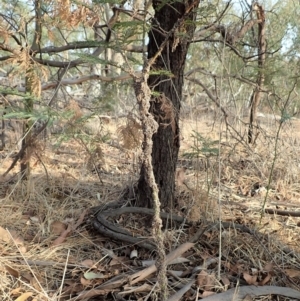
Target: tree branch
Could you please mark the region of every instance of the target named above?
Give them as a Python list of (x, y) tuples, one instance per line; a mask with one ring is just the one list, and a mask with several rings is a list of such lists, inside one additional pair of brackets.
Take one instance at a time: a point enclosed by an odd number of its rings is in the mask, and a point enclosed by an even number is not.
[[(15, 50), (11, 47), (3, 43), (4, 44), (0, 44), (0, 49), (4, 51), (8, 51), (9, 52), (14, 53)], [(5, 60), (10, 58), (10, 56), (6, 57), (5, 57), (6, 59)]]
[(34, 36), (32, 42), (31, 49), (35, 54), (39, 48), (40, 50), (40, 44), (42, 36), (42, 32), (41, 15), (41, 5), (40, 0), (36, 0), (34, 1), (35, 17), (35, 27)]
[[(114, 77), (110, 77), (98, 75), (96, 74), (91, 74), (93, 75), (88, 75), (77, 78), (74, 78), (64, 79), (60, 81), (54, 81), (43, 84), (41, 88), (43, 91), (55, 88), (59, 85), (60, 86), (65, 86), (79, 84), (91, 80), (97, 80), (106, 82), (121, 81), (127, 80), (132, 78), (132, 76), (128, 74), (124, 74), (119, 76)], [(25, 92), (25, 88), (18, 88), (19, 93), (20, 92)], [(136, 73), (135, 77), (136, 76), (140, 76), (140, 73)]]
[[(66, 45), (57, 47), (55, 46), (48, 46), (43, 48), (38, 51), (38, 53), (49, 53), (47, 54), (54, 53), (58, 53), (63, 52), (69, 50), (83, 49), (90, 48), (94, 48), (98, 47), (102, 45), (103, 47), (106, 46), (105, 42), (93, 41), (77, 41), (79, 42), (69, 43)], [(141, 53), (147, 50), (147, 48), (142, 46), (136, 45), (124, 45), (123, 47), (122, 45), (122, 50), (130, 52), (134, 52)]]
[[(237, 42), (241, 40), (249, 29), (253, 28), (254, 25), (259, 24), (263, 22), (260, 18), (255, 19), (257, 20), (250, 19), (252, 20), (247, 21), (246, 24), (241, 27), (240, 30), (235, 33), (229, 31), (229, 29), (223, 25), (218, 24), (214, 23), (208, 26), (206, 26), (200, 30), (196, 32), (192, 41), (193, 43), (201, 41), (205, 41), (220, 42), (224, 43), (225, 41), (225, 45), (229, 47), (240, 57), (244, 60), (246, 60), (234, 46)], [(218, 33), (222, 36), (222, 40), (209, 40), (207, 36), (206, 38), (205, 36), (207, 32), (211, 32), (213, 34)], [(199, 40), (199, 39), (196, 38), (203, 36), (203, 38)], [(226, 6), (225, 11), (227, 8)]]
[(208, 96), (217, 106), (222, 112), (225, 118), (225, 120), (228, 116), (228, 115), (225, 109), (220, 103), (218, 97), (212, 94), (209, 90), (199, 79), (187, 77), (187, 79), (195, 83), (196, 83), (201, 86)]

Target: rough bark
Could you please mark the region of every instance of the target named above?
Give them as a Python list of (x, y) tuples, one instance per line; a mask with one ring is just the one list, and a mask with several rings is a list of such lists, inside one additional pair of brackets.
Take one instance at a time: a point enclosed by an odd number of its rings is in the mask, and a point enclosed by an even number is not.
[(265, 78), (264, 68), (266, 55), (265, 24), (265, 14), (263, 9), (261, 5), (254, 3), (254, 9), (257, 14), (257, 18), (260, 22), (258, 24), (258, 67), (257, 82), (256, 80), (257, 85), (253, 91), (251, 98), (251, 103), (250, 116), (248, 134), (248, 143), (252, 143), (255, 141), (254, 137), (254, 127), (256, 120), (257, 110), (262, 96), (262, 92)]
[[(149, 77), (148, 84), (152, 91), (150, 111), (153, 115), (159, 126), (158, 130), (153, 136), (152, 162), (154, 170), (155, 179), (159, 189), (159, 197), (163, 207), (172, 207), (174, 198), (175, 184), (175, 176), (176, 166), (180, 144), (179, 129), (179, 117), (181, 102), (185, 61), (190, 41), (193, 35), (195, 28), (193, 21), (196, 15), (196, 9), (199, 1), (175, 2), (166, 3), (163, 7), (160, 1), (154, 0), (153, 5), (155, 11), (155, 15), (152, 21), (152, 28), (149, 33), (148, 55), (148, 59), (153, 58), (162, 44), (165, 40), (167, 35), (174, 27), (179, 26), (169, 38), (168, 42), (151, 68), (152, 73)], [(152, 194), (152, 190), (146, 179), (146, 174), (145, 165), (142, 165), (138, 186), (137, 205), (150, 208), (153, 206)]]
[[(28, 119), (24, 120), (23, 129), (22, 148), (21, 156), (20, 161), (21, 159), (20, 169), (23, 179), (28, 179), (30, 174), (30, 158), (31, 152), (30, 148), (32, 141), (32, 127), (33, 123)], [(34, 54), (36, 50), (40, 49), (40, 43), (42, 36), (42, 27), (41, 23), (42, 15), (41, 4), (40, 0), (34, 0), (35, 10), (35, 32), (32, 43), (31, 50)], [(36, 77), (33, 62), (30, 62), (26, 70), (25, 83), (25, 90), (28, 94), (34, 96), (32, 95), (37, 94), (33, 91), (37, 90), (36, 83)], [(24, 107), (25, 111), (29, 114), (33, 112), (34, 107), (33, 97), (24, 98)]]
[[(4, 150), (5, 146), (5, 122), (4, 118), (6, 106), (5, 107), (4, 101), (0, 100), (0, 104), (2, 107), (3, 112), (1, 113), (0, 118), (1, 119), (0, 126), (0, 151)], [(1, 95), (1, 99), (3, 97), (4, 99), (4, 95)]]

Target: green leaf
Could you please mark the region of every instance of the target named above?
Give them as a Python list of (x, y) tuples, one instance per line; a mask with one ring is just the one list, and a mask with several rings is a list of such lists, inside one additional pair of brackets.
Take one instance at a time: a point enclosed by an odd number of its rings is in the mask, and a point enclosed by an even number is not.
[(100, 279), (104, 278), (104, 274), (102, 273), (86, 272), (84, 274), (84, 278), (88, 280), (96, 279)]
[(282, 111), (280, 122), (282, 123), (287, 121), (291, 119), (293, 117), (291, 115), (284, 111), (283, 113)]

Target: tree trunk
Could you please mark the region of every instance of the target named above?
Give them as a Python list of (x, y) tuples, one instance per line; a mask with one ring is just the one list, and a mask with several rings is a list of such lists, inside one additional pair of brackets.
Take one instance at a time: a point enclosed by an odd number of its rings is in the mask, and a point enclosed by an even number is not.
[[(24, 98), (24, 108), (26, 113), (32, 114), (34, 110), (34, 104), (33, 97), (40, 97), (40, 80), (34, 68), (33, 59), (27, 67), (25, 78), (25, 89), (26, 93), (30, 94), (30, 97)], [(24, 180), (29, 178), (30, 172), (30, 162), (32, 138), (32, 127), (33, 123), (30, 119), (26, 119), (23, 124), (23, 133), (22, 144), (21, 148), (23, 151), (20, 160), (21, 161), (20, 168), (22, 176)], [(41, 0), (34, 0), (35, 12), (35, 30), (33, 39), (31, 47), (31, 51), (34, 53), (40, 49), (40, 43), (42, 36), (42, 17)]]
[[(26, 118), (23, 122), (23, 134), (21, 148), (23, 151), (19, 161), (21, 161), (20, 168), (22, 179), (25, 180), (29, 178), (31, 170), (30, 169), (30, 160), (32, 149), (31, 151), (32, 137), (32, 128), (33, 122)], [(34, 90), (32, 79), (34, 72), (31, 64), (26, 71), (25, 84), (25, 89), (28, 94), (32, 95), (32, 97), (28, 97), (24, 99), (24, 111), (28, 114), (32, 114), (34, 105), (33, 100), (33, 88)]]
[[(5, 147), (5, 122), (4, 117), (6, 108), (5, 101), (6, 100), (2, 101), (0, 98), (0, 106), (3, 108), (1, 108), (3, 111), (0, 116), (1, 121), (0, 124), (0, 151), (3, 151)], [(5, 95), (1, 94), (1, 98), (5, 98)]]
[(265, 72), (264, 68), (266, 56), (266, 52), (265, 23), (265, 14), (264, 10), (262, 6), (255, 3), (253, 9), (257, 14), (257, 20), (259, 21), (258, 26), (258, 71), (257, 78), (256, 82), (257, 84), (253, 91), (251, 99), (251, 107), (249, 124), (248, 133), (248, 143), (254, 143), (255, 140), (254, 135), (254, 125), (256, 121), (257, 110), (261, 100), (262, 96), (262, 91), (264, 83), (265, 77)]
[[(148, 84), (152, 92), (151, 104), (150, 111), (153, 115), (159, 126), (158, 131), (153, 136), (152, 162), (154, 170), (155, 179), (159, 189), (159, 197), (162, 207), (172, 207), (174, 198), (176, 166), (180, 144), (179, 125), (179, 116), (181, 104), (183, 81), (185, 62), (190, 40), (192, 37), (195, 29), (194, 20), (196, 16), (195, 10), (188, 8), (192, 6), (197, 8), (198, 2), (188, 0), (186, 4), (179, 2), (171, 2), (162, 6), (161, 1), (153, 0), (153, 6), (155, 11), (155, 15), (152, 21), (152, 26), (149, 34), (148, 59), (151, 59), (156, 53), (161, 44), (165, 41), (167, 34), (181, 18), (185, 19), (168, 41), (161, 54), (156, 60), (151, 69), (154, 74), (149, 76)], [(142, 165), (138, 184), (137, 205), (143, 207), (152, 207), (152, 192), (145, 176), (145, 166)]]

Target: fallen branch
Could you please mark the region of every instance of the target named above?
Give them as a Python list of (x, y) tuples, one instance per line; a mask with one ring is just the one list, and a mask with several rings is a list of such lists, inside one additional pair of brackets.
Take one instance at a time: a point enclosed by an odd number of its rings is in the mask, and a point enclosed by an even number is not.
[(177, 301), (181, 300), (181, 296), (182, 298), (184, 294), (190, 290), (192, 286), (195, 282), (195, 279), (194, 279), (190, 281), (185, 285), (178, 291), (170, 297), (169, 297), (168, 301)]
[(231, 301), (233, 300), (238, 301), (242, 301), (248, 295), (252, 297), (258, 297), (266, 295), (277, 295), (286, 297), (291, 298), (300, 299), (300, 292), (296, 290), (289, 288), (285, 287), (269, 286), (260, 286), (262, 287), (254, 286), (244, 286), (242, 287), (230, 289), (226, 292), (210, 296), (203, 299), (203, 300), (208, 301)]
[[(265, 208), (264, 211), (265, 213), (270, 214), (275, 214), (283, 216), (287, 216), (300, 217), (300, 212), (298, 211), (284, 210), (268, 208)], [(249, 210), (257, 212), (261, 211), (261, 208), (250, 208), (250, 207), (246, 205), (241, 203), (242, 200), (246, 200), (235, 195), (235, 199), (239, 199), (239, 202), (231, 201), (226, 201), (227, 204), (230, 204), (238, 206), (242, 209), (245, 210)], [(298, 204), (278, 203), (271, 203), (271, 205), (279, 206), (296, 207), (298, 208), (299, 206)]]
[(296, 217), (300, 217), (300, 212), (292, 211), (279, 210), (277, 209), (266, 208), (265, 207), (264, 212), (270, 214), (275, 214), (283, 216), (289, 216)]
[[(87, 299), (99, 295), (103, 295), (108, 292), (117, 291), (121, 289), (124, 285), (129, 284), (131, 286), (143, 280), (158, 270), (155, 264), (152, 265), (129, 276), (127, 274), (119, 275), (113, 278), (94, 289), (89, 290), (79, 294), (78, 296), (69, 300), (78, 300)], [(166, 260), (165, 264), (167, 265), (172, 264), (173, 260), (179, 257), (195, 245), (191, 243), (184, 243), (176, 249), (172, 251), (166, 256)]]
[[(154, 264), (149, 267), (132, 275), (129, 277), (131, 285), (136, 283), (139, 282), (147, 277), (153, 273), (157, 270), (157, 268), (155, 264)], [(166, 256), (166, 260), (165, 264), (168, 265), (176, 258), (180, 256), (189, 249), (195, 245), (192, 243), (185, 243), (179, 246), (179, 247), (171, 252)]]

